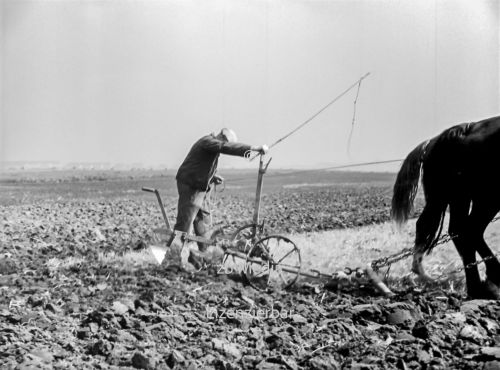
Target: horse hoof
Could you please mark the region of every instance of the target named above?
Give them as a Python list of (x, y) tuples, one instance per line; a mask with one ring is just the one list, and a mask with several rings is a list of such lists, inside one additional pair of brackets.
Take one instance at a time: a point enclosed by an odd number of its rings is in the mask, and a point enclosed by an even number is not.
[(480, 289), (469, 289), (475, 292), (469, 292), (469, 297), (472, 299), (481, 299), (500, 300), (500, 288), (494, 283), (489, 280), (481, 281)]
[(486, 295), (489, 297), (488, 299), (500, 300), (500, 289), (498, 285), (487, 279), (483, 283), (484, 290), (486, 291)]

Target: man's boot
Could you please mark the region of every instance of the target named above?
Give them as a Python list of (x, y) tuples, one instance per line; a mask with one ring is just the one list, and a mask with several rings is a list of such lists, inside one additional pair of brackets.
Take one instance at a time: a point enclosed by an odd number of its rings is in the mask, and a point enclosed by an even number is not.
[(221, 263), (223, 258), (224, 252), (220, 247), (215, 246), (211, 246), (205, 251), (201, 251), (193, 249), (190, 250), (190, 254), (188, 260), (188, 262), (192, 264), (195, 268), (200, 269), (204, 266), (216, 266)]
[(195, 268), (199, 270), (202, 268), (207, 264), (208, 264), (207, 259), (206, 253), (198, 251), (191, 249), (190, 252), (188, 259), (188, 262), (192, 264)]

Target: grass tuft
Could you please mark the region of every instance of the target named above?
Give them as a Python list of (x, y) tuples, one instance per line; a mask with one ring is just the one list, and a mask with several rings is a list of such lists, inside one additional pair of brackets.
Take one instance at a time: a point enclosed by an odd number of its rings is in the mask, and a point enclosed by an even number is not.
[(149, 250), (149, 248), (139, 251), (130, 251), (122, 255), (118, 254), (114, 252), (104, 253), (98, 253), (98, 261), (105, 264), (118, 264), (121, 268), (125, 269), (135, 267), (149, 267), (152, 265), (157, 265), (157, 263), (153, 256)]

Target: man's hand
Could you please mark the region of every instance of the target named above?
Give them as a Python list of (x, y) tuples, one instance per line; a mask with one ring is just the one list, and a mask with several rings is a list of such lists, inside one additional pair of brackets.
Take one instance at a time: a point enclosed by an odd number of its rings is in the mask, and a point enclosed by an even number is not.
[(269, 151), (269, 147), (267, 145), (264, 145), (260, 146), (253, 146), (252, 145), (251, 150), (259, 152), (261, 154), (265, 154)]
[(219, 185), (223, 183), (224, 179), (224, 178), (218, 175), (214, 175), (211, 182), (215, 184), (215, 185)]

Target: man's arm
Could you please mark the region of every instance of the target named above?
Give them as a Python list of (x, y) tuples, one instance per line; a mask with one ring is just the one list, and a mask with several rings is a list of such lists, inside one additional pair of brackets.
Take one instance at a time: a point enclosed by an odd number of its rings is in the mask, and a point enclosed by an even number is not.
[(246, 144), (240, 143), (227, 142), (223, 142), (223, 144), (221, 148), (220, 153), (228, 155), (243, 156), (244, 156), (246, 152), (253, 150), (254, 150), (252, 146)]
[(267, 152), (267, 146), (253, 146), (241, 143), (237, 143), (227, 142), (220, 140), (216, 138), (208, 138), (204, 143), (204, 148), (209, 151), (214, 152), (230, 155), (241, 156), (243, 157), (249, 151), (257, 151), (263, 153), (263, 154)]
[(252, 146), (245, 144), (240, 143), (235, 143), (225, 142), (220, 153), (232, 155), (244, 156), (250, 151), (254, 151), (259, 152), (262, 154), (266, 154), (269, 149), (267, 145), (257, 146)]

